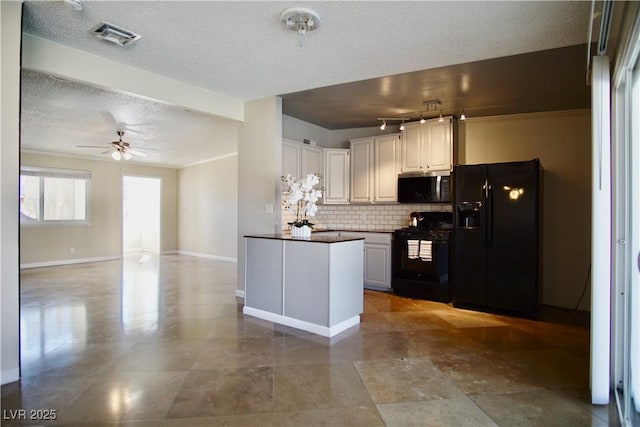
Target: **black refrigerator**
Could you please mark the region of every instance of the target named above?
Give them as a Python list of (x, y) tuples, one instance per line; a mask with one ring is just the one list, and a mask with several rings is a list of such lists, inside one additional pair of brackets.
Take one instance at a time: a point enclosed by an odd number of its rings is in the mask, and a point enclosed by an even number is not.
[(536, 159), (531, 161), (503, 163), (454, 166), (454, 213), (453, 304), (457, 307), (503, 312), (537, 318), (539, 298), (539, 253), (541, 170), (540, 161)]

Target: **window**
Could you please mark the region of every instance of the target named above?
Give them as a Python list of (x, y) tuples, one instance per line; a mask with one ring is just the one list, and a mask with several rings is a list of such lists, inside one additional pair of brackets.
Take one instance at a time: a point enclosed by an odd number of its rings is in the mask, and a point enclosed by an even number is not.
[(88, 199), (91, 177), (91, 173), (87, 171), (29, 167), (21, 167), (20, 178), (20, 224), (50, 224), (63, 225), (86, 224), (88, 220)]

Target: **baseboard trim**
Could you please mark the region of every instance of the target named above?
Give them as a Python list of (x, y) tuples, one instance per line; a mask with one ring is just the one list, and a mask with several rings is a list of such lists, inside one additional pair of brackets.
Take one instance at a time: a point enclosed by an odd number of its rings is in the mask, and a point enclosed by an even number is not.
[(208, 259), (221, 261), (237, 263), (237, 258), (226, 257), (207, 254), (195, 252), (179, 250), (176, 252), (181, 255), (184, 255)]
[(236, 297), (244, 299), (245, 297), (245, 291), (243, 290), (237, 290), (236, 289), (235, 294)]
[(338, 323), (330, 327), (320, 325), (261, 310), (245, 306), (242, 313), (265, 320), (313, 333), (326, 337), (332, 337), (360, 323), (360, 316), (358, 315)]
[(20, 378), (20, 373), (19, 368), (14, 368), (16, 369), (11, 369), (2, 371), (0, 374), (0, 384), (3, 385), (13, 382), (18, 381)]
[(63, 260), (58, 260), (41, 262), (20, 264), (20, 269), (26, 269), (44, 267), (56, 266), (76, 264), (107, 261), (119, 260), (122, 258), (119, 256), (112, 256), (108, 257), (104, 257), (82, 258)]
[(161, 254), (162, 255), (171, 255), (178, 254), (178, 251), (176, 250), (170, 250), (166, 251), (162, 251)]

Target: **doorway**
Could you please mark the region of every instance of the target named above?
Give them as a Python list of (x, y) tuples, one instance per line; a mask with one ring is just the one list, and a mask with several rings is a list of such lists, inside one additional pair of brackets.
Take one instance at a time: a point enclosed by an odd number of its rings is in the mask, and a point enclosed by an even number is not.
[(123, 176), (122, 209), (122, 245), (123, 254), (132, 253), (159, 255), (161, 248), (160, 241), (160, 215), (161, 179), (151, 177)]

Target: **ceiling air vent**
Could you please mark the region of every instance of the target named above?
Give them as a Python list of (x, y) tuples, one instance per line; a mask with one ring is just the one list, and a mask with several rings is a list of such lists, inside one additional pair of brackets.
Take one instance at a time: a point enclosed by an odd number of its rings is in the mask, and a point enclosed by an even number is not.
[(112, 42), (121, 46), (126, 46), (131, 44), (142, 37), (141, 36), (132, 32), (116, 26), (105, 22), (102, 22), (95, 27), (90, 32), (97, 37)]

